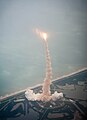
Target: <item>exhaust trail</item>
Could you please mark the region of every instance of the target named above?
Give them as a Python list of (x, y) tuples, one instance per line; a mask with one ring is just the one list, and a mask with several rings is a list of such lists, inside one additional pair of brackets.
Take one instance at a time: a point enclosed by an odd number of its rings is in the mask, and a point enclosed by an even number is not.
[(43, 95), (47, 95), (47, 96), (51, 95), (50, 87), (52, 76), (52, 71), (51, 62), (50, 55), (48, 47), (48, 41), (45, 41), (45, 45), (46, 55), (46, 78), (44, 80), (43, 86), (42, 91), (43, 89)]
[(56, 91), (55, 90), (54, 94), (51, 94), (50, 86), (52, 78), (52, 72), (51, 61), (50, 54), (48, 46), (47, 33), (43, 32), (38, 29), (35, 29), (35, 33), (41, 37), (43, 39), (45, 48), (46, 56), (46, 74), (42, 88), (42, 93), (34, 93), (33, 90), (29, 89), (25, 92), (25, 95), (28, 100), (36, 101), (34, 100), (43, 101), (50, 101), (51, 100), (56, 101), (58, 99), (63, 98), (63, 93), (59, 93)]

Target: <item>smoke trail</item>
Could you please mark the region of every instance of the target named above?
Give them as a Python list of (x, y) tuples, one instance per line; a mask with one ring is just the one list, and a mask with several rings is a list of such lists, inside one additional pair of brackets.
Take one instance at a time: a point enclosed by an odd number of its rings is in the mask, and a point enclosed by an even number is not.
[(31, 91), (30, 89), (25, 92), (25, 95), (28, 100), (34, 100), (32, 101), (36, 100), (41, 101), (39, 100), (44, 101), (51, 101), (49, 100), (57, 101), (55, 100), (59, 99), (63, 97), (63, 93), (58, 93), (57, 91), (53, 92), (55, 93), (51, 95), (50, 87), (52, 76), (52, 71), (51, 62), (50, 55), (48, 47), (48, 43), (47, 38), (47, 36), (48, 38), (47, 33), (41, 31), (37, 29), (36, 28), (36, 33), (43, 39), (45, 44), (46, 58), (46, 77), (45, 77), (42, 89), (43, 92), (40, 94), (41, 93), (37, 93), (35, 94), (32, 89)]
[(45, 45), (46, 53), (46, 78), (45, 78), (42, 90), (43, 90), (43, 95), (48, 95), (46, 96), (50, 95), (51, 91), (50, 93), (50, 85), (52, 77), (52, 71), (51, 62), (50, 55), (48, 47), (48, 45), (47, 41), (45, 41)]

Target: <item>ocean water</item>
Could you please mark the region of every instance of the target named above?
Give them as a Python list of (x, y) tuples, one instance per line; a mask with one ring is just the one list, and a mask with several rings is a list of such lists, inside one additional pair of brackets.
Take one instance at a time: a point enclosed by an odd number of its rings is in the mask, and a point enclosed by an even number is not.
[(44, 41), (33, 32), (33, 29), (38, 28), (48, 33), (48, 42), (50, 53), (52, 64), (53, 75), (53, 79), (55, 79), (59, 76), (70, 73), (82, 68), (87, 67), (87, 48), (86, 50), (87, 40), (87, 1), (82, 2), (78, 0), (72, 1), (68, 1), (61, 2), (60, 0), (54, 1), (49, 1), (49, 0), (34, 2), (35, 1), (30, 2), (26, 0), (26, 2), (20, 0), (10, 1), (2, 0), (4, 1), (0, 1), (0, 6), (1, 4), (0, 11), (1, 15), (0, 28), (0, 96), (8, 94), (18, 90), (24, 89), (30, 86), (31, 86), (35, 85), (39, 83), (43, 83), (43, 81), (45, 77), (45, 69), (46, 71), (45, 64), (45, 58)]
[[(44, 47), (41, 41), (40, 43), (39, 43), (33, 47), (33, 43), (31, 49), (34, 49), (32, 50), (33, 51), (27, 50), (31, 48), (27, 46), (29, 45), (25, 43), (25, 46), (21, 46), (19, 45), (17, 46), (15, 45), (17, 41), (16, 40), (14, 46), (10, 45), (8, 45), (5, 43), (4, 43), (1, 45), (2, 49), (2, 54), (0, 51), (0, 95), (4, 95), (15, 91), (19, 90), (35, 85), (39, 83), (42, 83), (45, 77), (45, 55)], [(80, 48), (78, 47), (83, 45), (82, 44), (78, 39), (78, 43), (77, 46), (75, 46), (71, 44), (69, 44), (69, 40), (66, 45), (62, 46), (63, 45), (56, 40), (55, 39), (55, 44), (52, 40), (51, 43), (49, 40), (49, 46), (51, 58), (52, 63), (53, 79), (57, 78), (59, 76), (70, 73), (82, 68), (86, 67), (86, 55), (84, 47)], [(74, 44), (76, 44), (76, 41), (73, 41)], [(61, 48), (57, 45), (59, 45), (61, 44)], [(3, 48), (4, 45), (6, 45), (7, 46)], [(68, 44), (70, 45), (67, 46), (67, 44)]]

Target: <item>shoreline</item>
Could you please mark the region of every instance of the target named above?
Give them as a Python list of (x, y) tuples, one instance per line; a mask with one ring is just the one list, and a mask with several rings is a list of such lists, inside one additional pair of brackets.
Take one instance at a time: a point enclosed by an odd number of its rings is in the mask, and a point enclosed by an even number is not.
[[(19, 91), (14, 92), (10, 94), (4, 95), (6, 96), (0, 96), (0, 102), (6, 99), (10, 99), (9, 98), (14, 96), (17, 95), (24, 93), (27, 89), (34, 89), (38, 87), (44, 85), (42, 84), (37, 84), (37, 85), (30, 87), (27, 88)], [(78, 70), (69, 74), (64, 75), (52, 80), (52, 82), (55, 82), (56, 80), (60, 80), (74, 75), (84, 71), (87, 70), (87, 67), (86, 67), (82, 69), (80, 69)]]

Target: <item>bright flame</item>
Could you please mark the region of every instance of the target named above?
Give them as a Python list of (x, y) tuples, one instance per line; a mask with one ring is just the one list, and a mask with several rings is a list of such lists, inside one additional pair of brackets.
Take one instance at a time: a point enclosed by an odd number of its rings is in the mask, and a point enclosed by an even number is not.
[(43, 32), (38, 29), (34, 30), (36, 31), (36, 35), (37, 34), (43, 39), (46, 41), (47, 39), (47, 33)]

